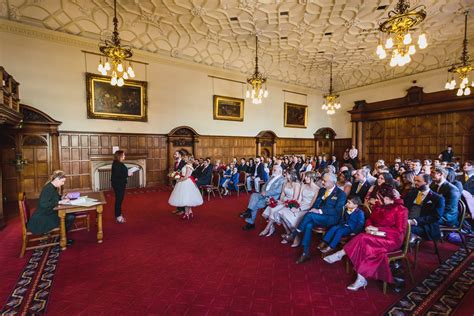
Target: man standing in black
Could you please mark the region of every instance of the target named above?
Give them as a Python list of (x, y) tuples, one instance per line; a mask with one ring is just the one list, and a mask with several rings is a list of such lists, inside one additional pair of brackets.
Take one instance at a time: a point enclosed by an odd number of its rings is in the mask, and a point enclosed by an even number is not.
[(454, 158), (454, 153), (451, 145), (448, 145), (446, 150), (442, 151), (439, 156), (439, 157), (441, 161), (452, 162), (453, 156)]
[[(183, 153), (180, 151), (175, 151), (174, 155), (173, 156), (175, 160), (174, 167), (173, 171), (174, 170), (176, 172), (181, 172), (182, 168), (186, 165), (186, 163), (182, 158)], [(177, 209), (172, 212), (180, 216), (185, 211), (184, 207), (177, 207)]]

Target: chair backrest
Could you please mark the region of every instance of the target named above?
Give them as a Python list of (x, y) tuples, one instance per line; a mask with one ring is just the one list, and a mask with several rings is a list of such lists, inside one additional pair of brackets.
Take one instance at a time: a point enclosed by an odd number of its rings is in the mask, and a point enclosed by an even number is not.
[(24, 192), (20, 192), (18, 195), (18, 204), (21, 222), (22, 234), (26, 234), (27, 229), (26, 227), (30, 217), (29, 210), (27, 202), (26, 194)]
[(220, 177), (221, 177), (219, 173), (217, 172), (216, 172), (212, 174), (211, 183), (213, 186), (218, 187), (220, 182)]
[(407, 225), (406, 234), (404, 240), (404, 242), (402, 246), (402, 251), (404, 256), (406, 256), (410, 246), (411, 228), (411, 226), (409, 222)]
[(471, 193), (466, 190), (463, 190), (462, 195), (462, 199), (464, 203), (465, 201), (466, 207), (466, 216), (473, 218), (474, 218), (473, 213), (474, 215), (474, 197)]
[(458, 218), (459, 224), (458, 229), (461, 229), (466, 215), (466, 212), (467, 208), (465, 202), (460, 199), (458, 203)]
[(239, 182), (240, 184), (244, 184), (246, 180), (246, 173), (243, 171), (242, 170), (239, 174)]

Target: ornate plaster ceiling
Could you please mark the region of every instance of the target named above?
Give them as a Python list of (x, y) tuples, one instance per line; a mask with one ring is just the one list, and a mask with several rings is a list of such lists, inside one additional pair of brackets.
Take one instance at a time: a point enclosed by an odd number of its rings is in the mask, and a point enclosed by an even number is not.
[[(417, 30), (427, 32), (429, 47), (415, 54), (411, 63), (404, 67), (391, 68), (387, 59), (379, 60), (375, 53), (379, 35), (377, 29), (378, 23), (398, 1), (384, 0), (260, 0), (118, 0), (119, 31), (122, 39), (134, 48), (184, 59), (221, 68), (235, 70), (248, 74), (253, 73), (255, 50), (255, 33), (259, 36), (260, 69), (272, 79), (327, 91), (329, 81), (328, 72), (330, 61), (334, 60), (334, 84), (336, 90), (343, 90), (451, 65), (460, 55), (463, 36), (463, 12), (473, 4), (472, 0), (459, 0), (411, 1), (412, 6), (425, 3), (428, 17)], [(0, 17), (61, 32), (77, 35), (98, 40), (112, 30), (113, 0), (0, 0)], [(474, 39), (474, 9), (472, 7), (469, 22), (470, 38)], [(388, 5), (384, 10), (377, 7)]]

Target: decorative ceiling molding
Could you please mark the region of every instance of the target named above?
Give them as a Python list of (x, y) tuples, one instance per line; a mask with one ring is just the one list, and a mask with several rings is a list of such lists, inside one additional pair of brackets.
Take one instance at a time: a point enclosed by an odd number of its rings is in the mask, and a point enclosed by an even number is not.
[[(259, 34), (261, 67), (270, 79), (298, 86), (327, 91), (329, 61), (334, 60), (334, 78), (335, 90), (340, 91), (448, 66), (455, 61), (462, 47), (462, 11), (472, 5), (472, 0), (431, 0), (427, 9), (428, 16), (419, 28), (428, 34), (428, 48), (417, 53), (411, 63), (403, 68), (395, 69), (390, 67), (387, 60), (379, 60), (375, 53), (378, 38), (377, 25), (397, 1), (363, 0), (344, 1), (340, 0), (274, 0), (203, 0), (198, 2), (189, 0), (176, 1), (168, 0), (118, 0), (119, 30), (124, 41), (135, 49), (158, 55), (160, 60), (165, 56), (175, 61), (181, 60), (238, 73), (244, 77), (252, 73), (255, 50), (253, 43), (255, 33)], [(72, 34), (91, 40), (95, 43), (112, 29), (112, 2), (107, 0), (10, 0), (0, 3), (0, 18), (67, 34)], [(474, 28), (474, 19), (469, 19), (469, 29)], [(390, 5), (381, 11), (376, 8), (382, 5)], [(413, 4), (420, 4), (425, 1), (412, 0)], [(471, 32), (470, 36), (471, 50), (474, 36)]]

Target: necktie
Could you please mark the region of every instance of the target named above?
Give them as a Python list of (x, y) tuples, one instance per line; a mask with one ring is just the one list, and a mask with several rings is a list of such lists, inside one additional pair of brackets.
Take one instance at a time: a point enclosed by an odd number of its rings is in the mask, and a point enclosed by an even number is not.
[(323, 198), (324, 200), (329, 196), (330, 192), (327, 188), (326, 190)]
[(363, 183), (359, 182), (356, 192), (356, 193), (360, 193), (359, 192), (362, 187)]
[(467, 182), (469, 178), (468, 174), (465, 174), (464, 176), (465, 182)]
[(419, 191), (417, 196), (415, 200), (415, 204), (419, 205), (423, 204), (422, 203), (423, 192)]

